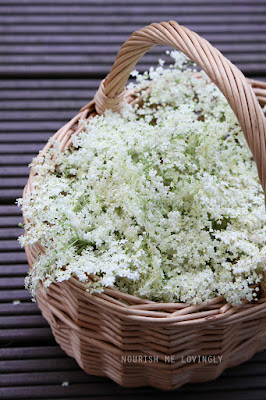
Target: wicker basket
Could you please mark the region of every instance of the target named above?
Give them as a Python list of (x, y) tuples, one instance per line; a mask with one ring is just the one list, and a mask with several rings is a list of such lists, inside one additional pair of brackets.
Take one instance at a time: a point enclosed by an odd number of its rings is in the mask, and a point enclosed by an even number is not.
[[(227, 303), (223, 297), (217, 297), (208, 302), (193, 307), (182, 303), (157, 303), (122, 293), (117, 290), (107, 289), (101, 294), (91, 294), (87, 292), (85, 285), (74, 278), (59, 284), (53, 283), (45, 293), (41, 288), (37, 293), (37, 302), (44, 316), (50, 324), (57, 342), (68, 355), (75, 358), (82, 369), (93, 375), (108, 376), (119, 384), (128, 387), (135, 387), (147, 385), (167, 390), (174, 389), (188, 382), (202, 382), (212, 380), (221, 374), (224, 369), (241, 363), (248, 359), (256, 352), (266, 348), (266, 277), (262, 282), (260, 288), (260, 299), (255, 303), (243, 302), (238, 308)], [(123, 101), (132, 102), (136, 100), (134, 94), (123, 90), (132, 69), (140, 58), (156, 44), (170, 45), (184, 53), (204, 70), (225, 96), (236, 115), (244, 133), (257, 165), (260, 180), (265, 193), (266, 187), (266, 149), (265, 144), (266, 124), (265, 117), (260, 106), (266, 104), (266, 83), (246, 79), (240, 71), (217, 50), (196, 34), (172, 21), (152, 24), (134, 33), (121, 48), (110, 73), (101, 84), (93, 100), (81, 109), (80, 113), (58, 131), (54, 136), (61, 144), (61, 150), (68, 148), (72, 144), (71, 134), (80, 132), (83, 128), (79, 120), (93, 118), (97, 113), (102, 114), (107, 107), (117, 111)], [(37, 255), (45, 250), (39, 243), (25, 248), (30, 268), (35, 262)], [(24, 191), (24, 195), (33, 188), (35, 172), (33, 168)], [(52, 144), (48, 143), (43, 150), (44, 153)]]

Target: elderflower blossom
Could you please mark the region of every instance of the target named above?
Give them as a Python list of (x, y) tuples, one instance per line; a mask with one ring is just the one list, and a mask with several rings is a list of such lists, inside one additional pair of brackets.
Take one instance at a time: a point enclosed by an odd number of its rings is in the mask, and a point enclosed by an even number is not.
[[(129, 85), (129, 89), (134, 90), (140, 100), (133, 106), (126, 103), (119, 114), (106, 110), (104, 115), (83, 122), (84, 130), (78, 135), (74, 135), (72, 148), (60, 153), (58, 143), (53, 142), (53, 148), (32, 164), (38, 173), (35, 179), (35, 187), (21, 202), (25, 216), (29, 221), (26, 226), (27, 235), (19, 238), (22, 245), (41, 243), (46, 249), (46, 253), (39, 256), (26, 280), (26, 284), (34, 294), (41, 280), (46, 288), (53, 282), (62, 282), (73, 276), (100, 292), (106, 287), (114, 287), (126, 293), (157, 301), (196, 304), (222, 294), (228, 302), (237, 304), (244, 299), (253, 300), (255, 291), (249, 286), (260, 283), (266, 263), (266, 248), (265, 244), (266, 222), (263, 192), (259, 183), (256, 167), (235, 116), (222, 94), (203, 72), (199, 76), (193, 72), (194, 66), (187, 68), (188, 60), (178, 52), (170, 52), (175, 62), (170, 68), (163, 68), (163, 62), (142, 75), (135, 71), (136, 83)], [(98, 276), (96, 283), (88, 283), (88, 276)]]

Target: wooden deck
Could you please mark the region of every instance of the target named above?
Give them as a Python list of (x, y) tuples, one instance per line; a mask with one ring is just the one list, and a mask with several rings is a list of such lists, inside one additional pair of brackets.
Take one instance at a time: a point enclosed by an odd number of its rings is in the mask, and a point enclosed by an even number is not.
[[(124, 389), (107, 379), (86, 375), (75, 362), (64, 354), (55, 342), (48, 325), (24, 288), (24, 279), (27, 269), (26, 257), (15, 238), (22, 232), (17, 223), (22, 221), (20, 211), (14, 204), (16, 198), (20, 197), (27, 178), (28, 170), (27, 165), (54, 132), (92, 98), (101, 79), (108, 73), (118, 49), (131, 32), (151, 22), (173, 19), (200, 33), (214, 44), (248, 76), (266, 80), (266, 0), (169, 0), (165, 3), (161, 0), (78, 0), (0, 0), (0, 212), (0, 399), (125, 399), (157, 399), (165, 397), (165, 393), (148, 388), (136, 389)], [(198, 385), (187, 385), (175, 392), (167, 394), (168, 398), (191, 400), (200, 396), (206, 400), (224, 400), (234, 396), (234, 400), (266, 400), (266, 351), (241, 366), (228, 370), (214, 382)], [(157, 47), (144, 57), (137, 67), (141, 70), (155, 64), (159, 56), (163, 56), (164, 48)], [(62, 386), (63, 382), (69, 382), (69, 386)]]

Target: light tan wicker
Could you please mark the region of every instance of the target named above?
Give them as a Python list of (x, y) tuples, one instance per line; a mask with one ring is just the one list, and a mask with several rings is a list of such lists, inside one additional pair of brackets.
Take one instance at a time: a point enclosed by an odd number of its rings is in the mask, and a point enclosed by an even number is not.
[[(235, 308), (221, 297), (214, 298), (210, 302), (194, 306), (178, 303), (158, 303), (141, 299), (112, 289), (106, 289), (103, 294), (91, 294), (86, 291), (86, 286), (74, 277), (67, 281), (51, 285), (45, 293), (41, 288), (37, 293), (37, 302), (44, 316), (50, 324), (56, 340), (67, 354), (76, 359), (81, 368), (90, 374), (107, 376), (123, 386), (132, 387), (148, 385), (167, 390), (174, 389), (188, 382), (201, 382), (215, 379), (225, 368), (236, 365), (248, 359), (256, 352), (266, 348), (266, 278), (261, 283), (259, 301), (252, 303), (244, 302)], [(79, 120), (92, 118), (98, 113), (103, 113), (107, 107), (117, 111), (123, 101), (134, 102), (134, 93), (124, 92), (124, 87), (131, 71), (142, 55), (156, 44), (165, 44), (181, 50), (201, 67), (224, 94), (236, 115), (242, 128), (257, 165), (259, 176), (264, 192), (266, 191), (266, 153), (265, 144), (266, 124), (265, 117), (260, 106), (266, 104), (266, 83), (246, 79), (240, 71), (217, 50), (206, 41), (193, 32), (172, 21), (152, 24), (134, 33), (121, 48), (110, 73), (102, 83), (93, 100), (82, 109), (80, 113), (58, 131), (54, 136), (61, 144), (61, 151), (70, 146), (72, 133), (82, 131), (82, 126)], [(39, 252), (46, 252), (40, 244), (25, 247), (29, 264), (33, 265)], [(23, 195), (32, 190), (35, 172), (33, 168)], [(43, 152), (53, 145), (48, 142)], [(201, 356), (213, 356), (206, 358), (198, 358)]]

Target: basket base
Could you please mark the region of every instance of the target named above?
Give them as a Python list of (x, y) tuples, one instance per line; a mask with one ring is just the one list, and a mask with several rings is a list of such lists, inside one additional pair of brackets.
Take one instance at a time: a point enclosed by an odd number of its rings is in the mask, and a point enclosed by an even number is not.
[[(266, 335), (263, 337), (256, 337), (246, 342), (238, 349), (232, 352), (232, 355), (225, 358), (219, 363), (215, 364), (202, 362), (192, 363), (180, 368), (173, 368), (171, 364), (166, 364), (166, 368), (155, 367), (150, 365), (149, 362), (142, 365), (135, 363), (126, 365), (115, 359), (111, 353), (103, 355), (99, 352), (95, 352), (95, 348), (86, 344), (86, 349), (88, 353), (88, 358), (82, 360), (71, 351), (69, 346), (65, 346), (63, 342), (58, 342), (62, 349), (71, 357), (75, 358), (80, 367), (89, 375), (104, 376), (109, 378), (121, 386), (128, 388), (133, 388), (149, 386), (162, 390), (172, 391), (188, 383), (202, 383), (212, 381), (216, 379), (223, 373), (225, 369), (236, 366), (250, 359), (255, 353), (266, 349)], [(114, 371), (115, 360), (118, 364)], [(56, 331), (52, 333), (56, 336)], [(101, 363), (98, 362), (101, 358)]]
[[(50, 310), (55, 310), (53, 305), (49, 304), (50, 297), (39, 292), (37, 300), (42, 313), (49, 323), (56, 341), (69, 356), (75, 358), (80, 367), (88, 374), (108, 377), (120, 385), (128, 388), (150, 386), (163, 390), (174, 390), (187, 383), (195, 383), (213, 381), (227, 368), (238, 365), (246, 361), (256, 353), (266, 348), (266, 315), (243, 322), (245, 330), (241, 323), (231, 326), (220, 326), (215, 328), (214, 332), (220, 333), (224, 330), (224, 337), (219, 341), (213, 341), (212, 327), (208, 326), (209, 339), (211, 344), (208, 349), (203, 349), (202, 344), (206, 338), (200, 342), (199, 336), (207, 333), (200, 330), (195, 342), (186, 340), (189, 335), (190, 328), (184, 326), (176, 328), (177, 334), (183, 333), (184, 340), (179, 345), (175, 347), (175, 351), (169, 351), (166, 355), (160, 352), (151, 354), (147, 348), (145, 357), (145, 346), (140, 348), (139, 339), (135, 338), (137, 344), (134, 346), (134, 336), (132, 336), (132, 345), (124, 346), (129, 348), (122, 350), (117, 347), (107, 343), (106, 327), (102, 326), (102, 332), (95, 331), (95, 326), (84, 328), (82, 320), (72, 316), (71, 324), (68, 319), (60, 318)], [(69, 315), (79, 311), (78, 303), (69, 311)], [(106, 340), (101, 342), (98, 338), (105, 332)], [(184, 342), (186, 346), (189, 350), (184, 350)], [(173, 334), (173, 326), (170, 333)], [(168, 329), (164, 329), (166, 334)], [(241, 334), (243, 339), (239, 339)]]

